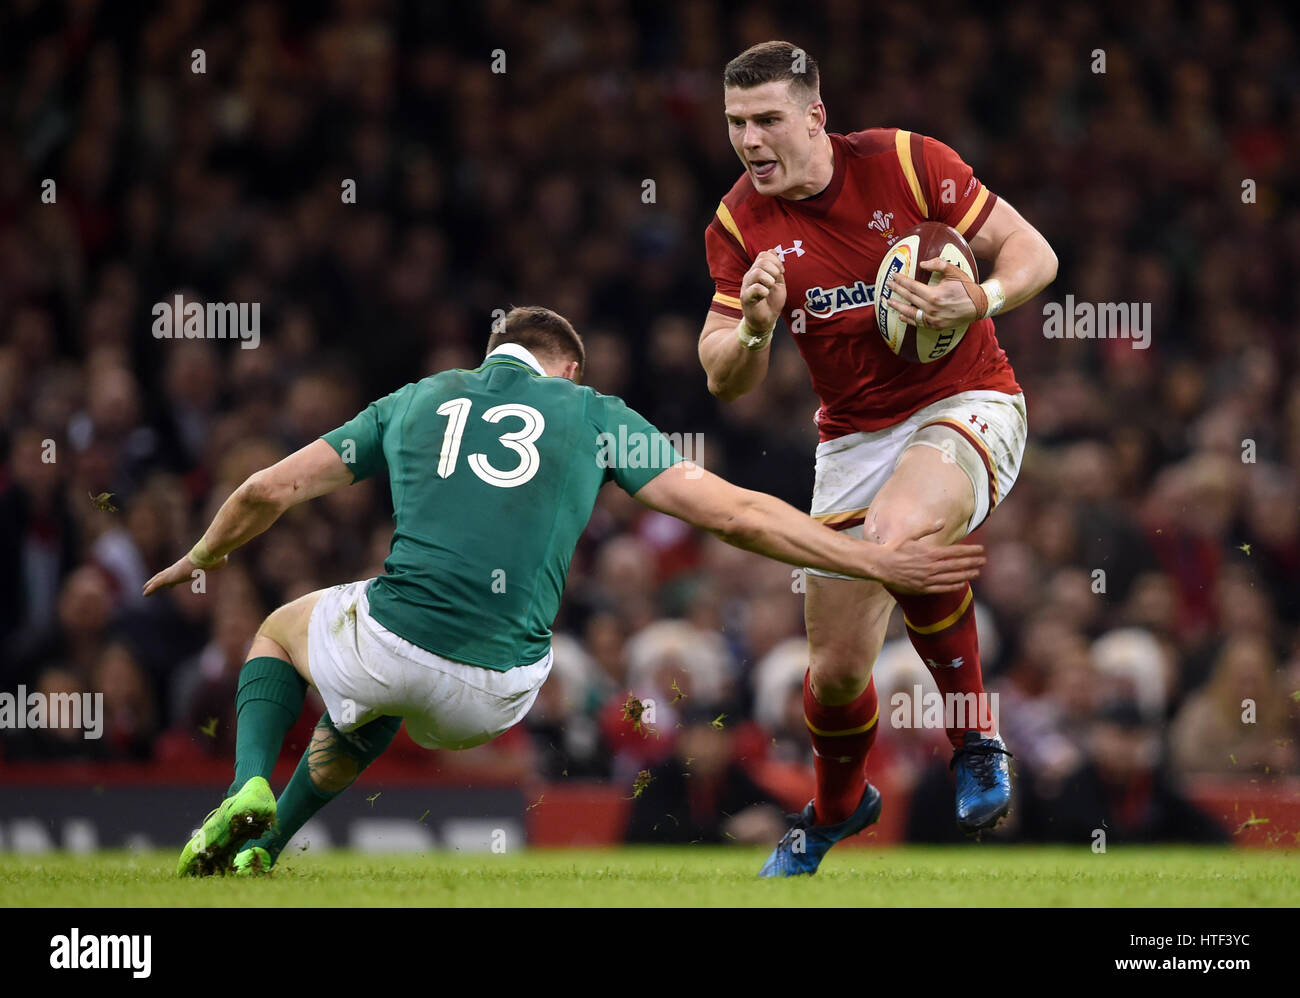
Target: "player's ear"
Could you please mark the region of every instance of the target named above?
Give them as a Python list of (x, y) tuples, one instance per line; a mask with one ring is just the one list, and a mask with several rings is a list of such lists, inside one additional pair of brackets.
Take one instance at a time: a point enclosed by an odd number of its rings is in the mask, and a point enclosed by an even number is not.
[(814, 137), (826, 128), (827, 116), (826, 109), (823, 102), (819, 98), (810, 104), (807, 112), (810, 137)]

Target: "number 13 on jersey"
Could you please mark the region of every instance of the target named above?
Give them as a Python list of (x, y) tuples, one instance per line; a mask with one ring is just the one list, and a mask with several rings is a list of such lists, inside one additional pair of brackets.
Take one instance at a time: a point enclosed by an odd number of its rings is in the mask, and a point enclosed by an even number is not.
[[(484, 453), (468, 454), (467, 461), (474, 474), (487, 484), (503, 488), (520, 486), (531, 480), (540, 468), (540, 456), (535, 444), (545, 428), (545, 420), (541, 412), (530, 406), (518, 403), (507, 403), (490, 407), (480, 418), (493, 424), (508, 417), (516, 417), (524, 422), (521, 429), (501, 434), (498, 439), (502, 445), (516, 452), (521, 460), (513, 469), (501, 470), (489, 463)], [(447, 478), (455, 472), (463, 437), (473, 404), (470, 399), (462, 397), (446, 401), (437, 408), (437, 413), (450, 417), (444, 436), (437, 471), (438, 477)]]

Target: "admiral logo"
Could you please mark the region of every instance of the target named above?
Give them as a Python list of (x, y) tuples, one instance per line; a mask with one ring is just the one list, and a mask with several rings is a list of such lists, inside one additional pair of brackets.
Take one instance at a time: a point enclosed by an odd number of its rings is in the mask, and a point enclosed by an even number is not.
[(866, 282), (860, 280), (851, 285), (844, 285), (826, 289), (819, 287), (810, 287), (806, 293), (805, 308), (808, 313), (819, 318), (828, 317), (838, 312), (864, 307), (871, 307), (874, 303), (874, 287)]

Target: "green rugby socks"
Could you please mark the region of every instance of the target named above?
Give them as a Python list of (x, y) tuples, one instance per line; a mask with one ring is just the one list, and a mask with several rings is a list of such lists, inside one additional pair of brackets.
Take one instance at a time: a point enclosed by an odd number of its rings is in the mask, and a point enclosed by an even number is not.
[(290, 663), (276, 657), (264, 656), (251, 659), (244, 664), (240, 674), (236, 702), (237, 715), (235, 777), (227, 796), (233, 796), (251, 777), (260, 776), (269, 780), (287, 734), (297, 720), (303, 708), (307, 684)]
[[(339, 733), (326, 712), (317, 724), (312, 741), (304, 753), (293, 776), (277, 801), (277, 822), (275, 828), (257, 841), (248, 843), (245, 849), (259, 846), (266, 849), (274, 861), (291, 838), (309, 819), (353, 782), (357, 776), (388, 748), (402, 723), (401, 717), (385, 716), (376, 718), (347, 734)], [(315, 770), (324, 787), (318, 786), (311, 774)]]

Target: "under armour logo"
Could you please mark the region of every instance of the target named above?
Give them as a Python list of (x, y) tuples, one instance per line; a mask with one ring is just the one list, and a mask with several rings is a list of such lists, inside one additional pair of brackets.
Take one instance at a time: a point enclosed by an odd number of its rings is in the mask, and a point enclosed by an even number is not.
[(926, 665), (931, 669), (938, 669), (942, 668), (957, 669), (963, 665), (964, 661), (964, 657), (957, 657), (947, 663), (938, 663), (931, 659), (926, 659)]
[(968, 422), (973, 426), (979, 424), (979, 429), (981, 433), (985, 433), (988, 428), (987, 422), (981, 422), (976, 415), (972, 414)]
[(792, 249), (787, 249), (780, 245), (772, 251), (779, 254), (783, 263), (787, 254), (792, 253), (799, 257), (804, 256), (806, 251), (802, 248), (802, 240), (796, 239), (793, 243)]

